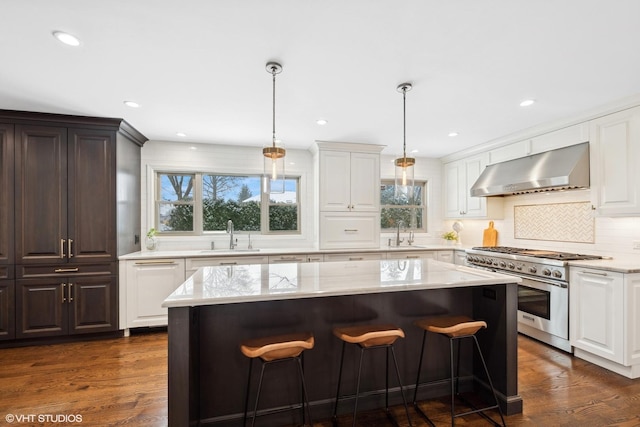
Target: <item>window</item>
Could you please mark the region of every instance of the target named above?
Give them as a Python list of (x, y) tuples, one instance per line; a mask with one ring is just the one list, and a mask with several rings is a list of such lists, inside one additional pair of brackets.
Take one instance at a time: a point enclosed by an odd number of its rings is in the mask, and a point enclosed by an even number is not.
[(288, 177), (285, 181), (285, 194), (265, 194), (261, 175), (236, 175), (205, 173), (174, 173), (156, 172), (157, 191), (156, 196), (156, 229), (161, 233), (192, 234), (196, 235), (212, 232), (225, 231), (229, 219), (233, 220), (235, 231), (251, 231), (267, 234), (300, 233), (299, 177)]
[(394, 181), (383, 181), (381, 183), (381, 227), (382, 231), (395, 229), (399, 224), (400, 227), (420, 231), (426, 231), (426, 182), (416, 182), (414, 189), (414, 195), (412, 199), (403, 198), (398, 200), (394, 198), (395, 188)]

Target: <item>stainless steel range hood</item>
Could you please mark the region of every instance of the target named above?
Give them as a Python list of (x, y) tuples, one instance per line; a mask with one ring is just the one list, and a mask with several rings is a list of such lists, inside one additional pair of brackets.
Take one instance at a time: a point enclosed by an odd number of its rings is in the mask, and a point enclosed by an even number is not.
[(589, 142), (575, 145), (487, 166), (470, 190), (471, 196), (485, 197), (538, 192), (565, 189), (588, 188), (590, 183), (589, 176)]

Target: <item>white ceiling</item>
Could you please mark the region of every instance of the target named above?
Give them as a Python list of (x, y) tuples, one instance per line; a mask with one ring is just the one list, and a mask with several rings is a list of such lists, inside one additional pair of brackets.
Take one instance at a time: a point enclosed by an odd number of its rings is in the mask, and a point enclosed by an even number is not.
[[(289, 147), (308, 148), (314, 140), (347, 141), (388, 145), (384, 153), (397, 154), (402, 150), (402, 96), (395, 87), (406, 81), (413, 83), (413, 90), (407, 93), (407, 151), (420, 150), (416, 156), (438, 157), (527, 128), (566, 117), (640, 93), (640, 0), (283, 0), (1, 0), (0, 46), (3, 58), (0, 70), (0, 108), (123, 118), (151, 139), (260, 146), (271, 141), (271, 78), (264, 65), (274, 59), (284, 66), (276, 84), (277, 136)], [(55, 30), (64, 30), (81, 38), (82, 46), (74, 48), (61, 44), (50, 34)], [(539, 102), (528, 108), (519, 107), (520, 100), (534, 98)], [(143, 106), (134, 110), (123, 105), (124, 100), (134, 100)], [(329, 121), (323, 128), (314, 122), (321, 117)], [(452, 130), (460, 133), (455, 139), (446, 135)]]

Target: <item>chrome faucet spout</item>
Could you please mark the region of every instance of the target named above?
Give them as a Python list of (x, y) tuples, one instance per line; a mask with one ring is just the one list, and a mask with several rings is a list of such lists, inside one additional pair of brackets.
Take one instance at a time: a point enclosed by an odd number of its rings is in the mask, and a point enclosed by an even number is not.
[(234, 236), (233, 238), (234, 231), (234, 227), (233, 223), (231, 219), (229, 219), (227, 223), (227, 227), (226, 231), (229, 235), (230, 233), (230, 244), (229, 249), (233, 250), (234, 249), (236, 245), (234, 242)]
[(405, 240), (400, 238), (400, 234), (401, 222), (398, 222), (397, 228), (396, 241), (396, 246), (400, 246), (400, 244)]

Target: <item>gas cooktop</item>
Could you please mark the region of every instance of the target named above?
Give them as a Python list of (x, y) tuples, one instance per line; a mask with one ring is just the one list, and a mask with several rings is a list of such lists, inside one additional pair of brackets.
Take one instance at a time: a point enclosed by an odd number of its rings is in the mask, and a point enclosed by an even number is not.
[(472, 247), (473, 250), (513, 255), (520, 255), (530, 257), (548, 259), (567, 261), (576, 260), (586, 260), (601, 259), (601, 256), (589, 255), (563, 252), (544, 250), (539, 250), (518, 248), (512, 247), (499, 246), (495, 247)]

